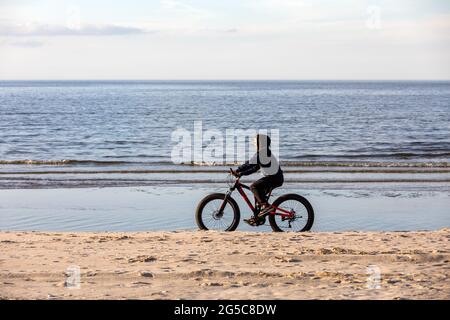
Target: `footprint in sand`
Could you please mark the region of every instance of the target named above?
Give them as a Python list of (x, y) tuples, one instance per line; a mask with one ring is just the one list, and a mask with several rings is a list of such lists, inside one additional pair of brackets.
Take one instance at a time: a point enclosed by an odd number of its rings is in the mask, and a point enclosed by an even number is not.
[(151, 294), (152, 296), (156, 295), (167, 296), (168, 292), (169, 291), (158, 291), (160, 292), (155, 292)]
[(191, 262), (196, 260), (192, 258), (191, 258), (186, 258), (179, 261), (184, 262)]
[(132, 237), (124, 235), (125, 236), (120, 236), (114, 239), (117, 241), (122, 240), (132, 239)]
[(153, 256), (141, 255), (139, 255), (139, 256), (131, 258), (128, 259), (128, 263), (145, 262), (153, 262), (157, 260), (157, 258)]
[(206, 282), (199, 284), (199, 286), (223, 286), (223, 283), (217, 282)]
[(123, 274), (127, 273), (127, 271), (121, 270), (115, 270), (114, 273), (117, 274)]
[(150, 285), (152, 284), (148, 282), (138, 281), (137, 282), (133, 282), (132, 284), (138, 286), (146, 285)]
[(16, 241), (8, 240), (4, 240), (0, 241), (0, 243), (10, 244), (15, 243), (16, 243)]

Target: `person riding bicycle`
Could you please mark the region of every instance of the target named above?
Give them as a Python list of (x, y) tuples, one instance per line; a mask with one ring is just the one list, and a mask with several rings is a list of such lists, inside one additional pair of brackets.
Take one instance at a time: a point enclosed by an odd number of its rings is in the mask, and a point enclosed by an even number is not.
[(251, 183), (250, 189), (253, 193), (260, 208), (259, 214), (249, 219), (244, 219), (244, 221), (251, 225), (255, 225), (268, 214), (272, 211), (272, 206), (267, 201), (267, 193), (275, 188), (282, 186), (284, 179), (283, 172), (276, 157), (271, 153), (270, 146), (271, 141), (269, 136), (261, 134), (257, 134), (254, 140), (257, 150), (255, 154), (251, 159), (240, 166), (234, 171), (232, 171), (233, 175), (237, 177), (246, 176), (254, 173), (259, 170), (263, 177), (252, 184)]

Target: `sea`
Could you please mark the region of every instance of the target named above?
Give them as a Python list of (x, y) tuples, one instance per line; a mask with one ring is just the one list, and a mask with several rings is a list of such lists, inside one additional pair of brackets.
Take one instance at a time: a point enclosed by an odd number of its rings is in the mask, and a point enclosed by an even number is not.
[[(317, 210), (318, 219), (313, 230), (401, 230), (434, 229), (450, 226), (450, 81), (118, 81), (0, 81), (0, 230), (171, 230), (196, 228), (193, 216), (197, 202), (208, 193), (227, 190), (227, 170), (239, 164), (238, 158), (230, 162), (224, 146), (223, 161), (194, 161), (174, 162), (173, 151), (177, 143), (173, 138), (173, 133), (180, 129), (194, 134), (195, 124), (201, 123), (203, 131), (213, 130), (224, 135), (227, 130), (276, 130), (279, 148), (278, 152), (286, 182), (276, 193), (296, 192), (311, 198)], [(248, 183), (258, 179), (256, 175), (246, 178)]]

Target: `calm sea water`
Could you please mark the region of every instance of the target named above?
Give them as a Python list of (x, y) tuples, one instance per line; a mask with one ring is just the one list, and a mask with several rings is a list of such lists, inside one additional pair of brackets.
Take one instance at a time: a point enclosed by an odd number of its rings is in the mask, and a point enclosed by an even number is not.
[(204, 128), (216, 128), (223, 131), (227, 128), (276, 128), (280, 130), (281, 158), (286, 161), (333, 161), (450, 162), (450, 82), (415, 82), (273, 81), (74, 81), (41, 82), (2, 81), (0, 87), (0, 163), (24, 160), (56, 161), (65, 159), (85, 161), (160, 162), (170, 161), (171, 132), (179, 126), (192, 131), (194, 121), (203, 121)]
[[(286, 184), (275, 193), (297, 192), (307, 197), (316, 209), (316, 222), (313, 230), (399, 230), (434, 229), (450, 226), (450, 82), (254, 81), (0, 81), (0, 190), (0, 230), (126, 230), (195, 229), (194, 210), (199, 200), (208, 193), (227, 191), (225, 166), (174, 165), (169, 157), (174, 143), (170, 139), (173, 130), (182, 127), (192, 132), (194, 121), (202, 121), (204, 129), (280, 129), (280, 153)], [(241, 202), (244, 218), (249, 213)], [(253, 176), (244, 181), (249, 182), (257, 178)]]

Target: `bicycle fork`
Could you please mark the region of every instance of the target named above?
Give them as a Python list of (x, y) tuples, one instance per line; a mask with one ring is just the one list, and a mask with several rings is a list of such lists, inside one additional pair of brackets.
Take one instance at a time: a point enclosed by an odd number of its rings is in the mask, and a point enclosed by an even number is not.
[(233, 191), (228, 191), (225, 195), (224, 199), (218, 211), (217, 216), (220, 217), (223, 215), (223, 212), (227, 203), (228, 199), (230, 196), (232, 192)]

